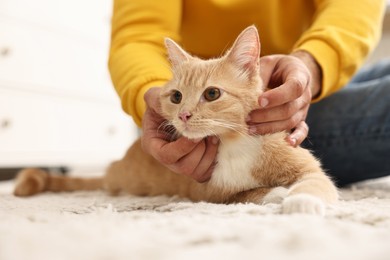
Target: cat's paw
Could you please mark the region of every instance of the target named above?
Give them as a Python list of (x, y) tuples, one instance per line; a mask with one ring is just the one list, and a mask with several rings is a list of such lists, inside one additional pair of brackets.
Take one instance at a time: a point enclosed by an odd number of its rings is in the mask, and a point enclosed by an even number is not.
[(288, 189), (283, 187), (275, 187), (277, 188), (273, 188), (269, 193), (265, 195), (262, 201), (263, 204), (273, 203), (280, 204), (288, 194)]
[(298, 194), (290, 196), (289, 196), (285, 198), (282, 204), (282, 212), (285, 214), (301, 213), (305, 214), (318, 215), (323, 216), (325, 213), (325, 206), (324, 202), (320, 199), (312, 195), (306, 194)]
[(30, 196), (38, 193), (44, 190), (48, 179), (48, 174), (42, 170), (38, 169), (25, 169), (18, 173), (18, 174), (16, 178), (16, 185), (14, 191), (14, 195), (17, 196)]

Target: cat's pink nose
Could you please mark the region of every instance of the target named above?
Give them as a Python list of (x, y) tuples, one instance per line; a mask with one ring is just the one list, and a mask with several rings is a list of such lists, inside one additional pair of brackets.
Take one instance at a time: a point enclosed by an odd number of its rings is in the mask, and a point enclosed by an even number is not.
[(187, 122), (191, 117), (192, 115), (190, 112), (186, 111), (185, 112), (181, 112), (179, 113), (179, 117), (183, 122)]

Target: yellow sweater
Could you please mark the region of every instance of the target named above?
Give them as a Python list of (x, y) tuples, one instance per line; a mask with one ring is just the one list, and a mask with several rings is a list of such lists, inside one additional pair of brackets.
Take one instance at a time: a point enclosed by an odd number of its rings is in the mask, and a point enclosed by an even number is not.
[(247, 26), (255, 24), (259, 30), (262, 47), (262, 55), (277, 54), (286, 54), (299, 49), (308, 51), (315, 57), (322, 69), (323, 75), (322, 90), (318, 100), (327, 96), (341, 88), (349, 80), (378, 41), (380, 37), (381, 25), (385, 8), (385, 0), (214, 0), (115, 0), (112, 24), (112, 37), (109, 66), (113, 83), (121, 99), (123, 109), (132, 116), (135, 122), (140, 125), (145, 109), (143, 95), (151, 86), (163, 86), (172, 76), (166, 57), (166, 52), (163, 42), (164, 37), (169, 37), (180, 43), (186, 50), (200, 57), (207, 58), (219, 55), (231, 45), (238, 34)]

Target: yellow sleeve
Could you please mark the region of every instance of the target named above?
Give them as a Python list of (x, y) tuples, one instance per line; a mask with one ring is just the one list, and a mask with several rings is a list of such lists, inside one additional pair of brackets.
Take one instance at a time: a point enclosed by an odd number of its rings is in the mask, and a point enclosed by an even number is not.
[(170, 67), (166, 58), (166, 52), (164, 44), (164, 38), (169, 37), (179, 42), (179, 32), (181, 21), (181, 0), (150, 1), (140, 0), (114, 0), (110, 54), (109, 57), (109, 69), (114, 86), (121, 100), (124, 111), (131, 115), (139, 127), (145, 110), (145, 104), (143, 98), (145, 92), (152, 86), (163, 86), (171, 77)]
[(323, 78), (321, 94), (313, 101), (317, 101), (333, 93), (344, 86), (361, 65), (368, 54), (376, 45), (380, 38), (382, 21), (385, 9), (385, 0), (316, 0), (316, 11), (313, 18), (313, 25), (302, 36), (295, 45), (294, 50), (305, 50), (312, 54), (322, 68)]

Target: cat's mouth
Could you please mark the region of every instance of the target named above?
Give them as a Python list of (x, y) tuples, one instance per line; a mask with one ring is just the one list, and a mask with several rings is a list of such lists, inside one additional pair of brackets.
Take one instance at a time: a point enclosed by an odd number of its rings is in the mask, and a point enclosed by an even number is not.
[(192, 140), (197, 139), (202, 139), (210, 135), (210, 133), (206, 133), (205, 131), (201, 131), (192, 129), (189, 129), (187, 126), (186, 128), (180, 131), (181, 135), (187, 138)]
[(187, 138), (192, 140), (197, 139), (202, 139), (206, 137), (212, 135), (216, 135), (209, 131), (208, 131), (202, 127), (194, 126), (190, 124), (186, 123), (182, 124), (180, 124), (175, 127), (176, 129), (180, 134), (181, 135)]
[(192, 124), (188, 122), (186, 123), (180, 123), (175, 125), (176, 130), (180, 135), (185, 137), (189, 139), (201, 139), (205, 138), (209, 136), (216, 136), (219, 138), (226, 135), (237, 135), (241, 134), (242, 135), (247, 132), (240, 124), (232, 124), (213, 122), (215, 123), (208, 122), (208, 124), (198, 124), (200, 123)]

